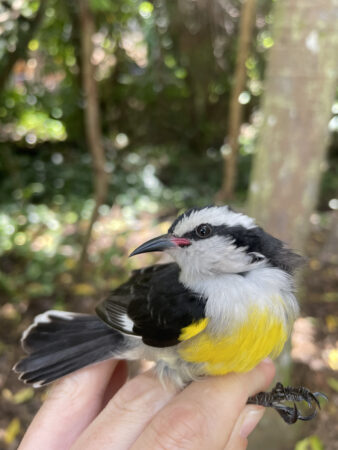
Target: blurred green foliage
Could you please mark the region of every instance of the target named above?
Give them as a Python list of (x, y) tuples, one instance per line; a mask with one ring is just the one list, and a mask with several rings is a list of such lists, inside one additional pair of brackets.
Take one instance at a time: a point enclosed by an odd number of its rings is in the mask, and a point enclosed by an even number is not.
[[(229, 99), (236, 56), (238, 26), (241, 3), (237, 0), (206, 2), (157, 0), (153, 2), (137, 0), (90, 0), (97, 31), (93, 37), (94, 50), (92, 60), (99, 89), (103, 138), (107, 161), (105, 169), (110, 179), (109, 194), (105, 205), (100, 208), (101, 218), (110, 211), (111, 205), (118, 205), (124, 218), (146, 211), (163, 215), (186, 207), (211, 203), (221, 183), (222, 152), (227, 150), (224, 141), (227, 131)], [(39, 9), (39, 0), (9, 0), (0, 4), (0, 73), (4, 73), (8, 62), (18, 46), (25, 46), (24, 58), (18, 59), (0, 92), (0, 187), (0, 256), (0, 289), (15, 296), (24, 290), (30, 297), (48, 295), (63, 297), (61, 277), (78, 258), (83, 233), (93, 207), (92, 161), (86, 146), (83, 119), (84, 101), (81, 90), (80, 24), (77, 3), (64, 0), (46, 0), (46, 9), (34, 35), (26, 42), (24, 38)], [(272, 20), (270, 0), (259, 0), (251, 54), (246, 63), (248, 79), (246, 89), (239, 98), (245, 109), (240, 141), (239, 169), (237, 183), (236, 202), (245, 200), (257, 132), (260, 122), (259, 103), (262, 92), (266, 50), (274, 44), (270, 31)], [(325, 208), (334, 194), (337, 178), (331, 163), (337, 158), (337, 146), (333, 140), (321, 197), (321, 206)], [(111, 258), (122, 250), (115, 247), (101, 253), (96, 283), (100, 286), (100, 278), (112, 271)], [(333, 118), (333, 132), (337, 127)]]
[(320, 440), (316, 435), (312, 435), (298, 442), (295, 447), (295, 450), (324, 450), (324, 447)]
[[(95, 47), (92, 60), (96, 68), (96, 76), (100, 90), (103, 132), (108, 163), (106, 169), (111, 175), (110, 202), (134, 204), (140, 193), (162, 202), (178, 206), (208, 202), (212, 199), (221, 182), (220, 151), (226, 131), (228, 103), (234, 66), (240, 3), (232, 0), (201, 10), (192, 2), (180, 5), (176, 2), (161, 0), (154, 2), (131, 0), (127, 1), (91, 0), (91, 5), (95, 15), (97, 32), (93, 38)], [(74, 2), (48, 0), (45, 15), (35, 36), (29, 41), (26, 60), (16, 64), (10, 80), (0, 95), (0, 114), (2, 125), (0, 136), (5, 155), (1, 162), (0, 175), (17, 172), (22, 186), (50, 181), (41, 192), (33, 194), (35, 201), (51, 203), (56, 194), (84, 199), (90, 197), (92, 188), (89, 158), (83, 136), (83, 100), (80, 87), (79, 19)], [(247, 121), (256, 108), (261, 89), (264, 64), (264, 52), (267, 47), (270, 1), (261, 1), (252, 56), (247, 63), (249, 79), (247, 91), (244, 96)], [(12, 8), (1, 7), (4, 14), (12, 14), (1, 24), (0, 53), (2, 65), (6, 64), (6, 54), (15, 48), (20, 27), (27, 26), (26, 20), (34, 17), (39, 5), (38, 1), (23, 0), (19, 2), (8, 2)], [(0, 198), (18, 200), (20, 184), (15, 185), (15, 175), (9, 180), (2, 176), (3, 182)], [(248, 181), (247, 159), (251, 158), (245, 147), (252, 145), (246, 137), (242, 142), (243, 168), (239, 183), (239, 192), (245, 193)], [(27, 199), (27, 192), (22, 192), (22, 197)]]
[(114, 216), (107, 205), (100, 206), (100, 216), (93, 233), (93, 242), (88, 261), (92, 266), (91, 272), (85, 283), (78, 281), (75, 271), (81, 247), (80, 233), (85, 227), (94, 205), (93, 200), (88, 200), (79, 207), (73, 207), (69, 204), (65, 207), (52, 209), (46, 205), (29, 203), (22, 207), (15, 205), (4, 206), (0, 215), (0, 294), (11, 297), (14, 302), (20, 302), (40, 297), (53, 297), (53, 307), (64, 307), (64, 300), (69, 295), (92, 295), (96, 292), (106, 291), (118, 284), (134, 263), (129, 261), (125, 246), (131, 229), (135, 227), (137, 211), (132, 212), (129, 208), (119, 209)]
[[(221, 183), (221, 148), (226, 135), (228, 106), (236, 53), (240, 2), (232, 0), (201, 6), (189, 0), (182, 2), (159, 0), (153, 2), (134, 0), (123, 1), (90, 0), (95, 15), (97, 31), (93, 38), (95, 48), (92, 58), (100, 91), (103, 132), (108, 163), (106, 169), (111, 176), (109, 203), (119, 202), (134, 204), (139, 194), (148, 196), (162, 203), (179, 206), (210, 202)], [(34, 193), (35, 201), (51, 203), (56, 194), (84, 199), (92, 194), (90, 160), (84, 139), (83, 118), (83, 100), (81, 92), (79, 33), (80, 26), (76, 3), (63, 0), (47, 0), (47, 7), (37, 33), (27, 44), (26, 59), (17, 61), (10, 80), (0, 94), (1, 142), (3, 146), (0, 170), (1, 180), (0, 201), (17, 200), (19, 186), (49, 182), (40, 193)], [(270, 0), (260, 0), (251, 55), (247, 62), (247, 90), (241, 94), (240, 100), (245, 106), (245, 120), (249, 125), (242, 131), (237, 189), (240, 200), (245, 197), (259, 116), (257, 109), (262, 91), (265, 51), (274, 44), (269, 27), (272, 21)], [(0, 6), (3, 17), (0, 27), (0, 70), (5, 66), (9, 55), (19, 44), (18, 37), (38, 10), (39, 0), (12, 0)], [(332, 194), (334, 178), (330, 175), (322, 184)], [(324, 194), (323, 205), (328, 201)]]

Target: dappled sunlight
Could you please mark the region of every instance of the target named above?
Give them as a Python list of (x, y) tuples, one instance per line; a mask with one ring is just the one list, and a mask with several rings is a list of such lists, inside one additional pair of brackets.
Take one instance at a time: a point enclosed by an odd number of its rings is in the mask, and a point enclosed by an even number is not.
[(30, 205), (25, 211), (19, 211), (14, 215), (1, 214), (0, 219), (0, 230), (2, 229), (5, 237), (0, 244), (0, 257), (10, 250), (16, 252), (20, 255), (20, 276), (13, 279), (13, 266), (7, 276), (6, 265), (2, 269), (2, 282), (6, 285), (6, 278), (12, 284), (12, 295), (16, 296), (25, 297), (57, 294), (59, 281), (68, 289), (77, 295), (94, 295), (97, 291), (107, 290), (119, 283), (120, 279), (125, 277), (129, 270), (147, 264), (151, 264), (157, 257), (152, 255), (143, 255), (136, 258), (128, 259), (129, 253), (144, 241), (165, 232), (171, 224), (167, 221), (156, 225), (153, 215), (148, 213), (141, 213), (136, 216), (129, 214), (129, 210), (116, 206), (112, 208), (102, 209), (103, 214), (99, 218), (94, 225), (92, 239), (88, 251), (90, 265), (95, 265), (94, 272), (87, 268), (86, 285), (92, 285), (90, 289), (78, 288), (74, 290), (72, 284), (76, 283), (73, 272), (76, 270), (81, 248), (77, 243), (77, 235), (86, 229), (88, 219), (81, 218), (74, 212), (59, 213), (49, 209), (45, 206)]
[(309, 317), (296, 319), (294, 326), (292, 337), (292, 348), (291, 355), (294, 360), (308, 365), (313, 370), (320, 370), (329, 367), (328, 362), (325, 357), (326, 350), (320, 347), (316, 338), (316, 325), (315, 318)]

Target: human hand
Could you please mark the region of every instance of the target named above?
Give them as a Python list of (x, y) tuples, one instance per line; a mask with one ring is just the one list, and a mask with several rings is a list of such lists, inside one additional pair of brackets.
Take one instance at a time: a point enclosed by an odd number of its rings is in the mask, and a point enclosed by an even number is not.
[(273, 378), (275, 370), (271, 360), (265, 360), (249, 373), (243, 374), (231, 374), (220, 377), (211, 377), (192, 383), (181, 392), (176, 393), (172, 390), (165, 390), (151, 370), (139, 375), (126, 383), (127, 372), (125, 363), (116, 361), (108, 361), (78, 371), (66, 377), (53, 385), (47, 398), (28, 429), (18, 450), (99, 450), (187, 449), (200, 450), (211, 449), (241, 450), (247, 448), (247, 437), (262, 417), (265, 409), (254, 405), (246, 405), (247, 398), (262, 390), (266, 390)]

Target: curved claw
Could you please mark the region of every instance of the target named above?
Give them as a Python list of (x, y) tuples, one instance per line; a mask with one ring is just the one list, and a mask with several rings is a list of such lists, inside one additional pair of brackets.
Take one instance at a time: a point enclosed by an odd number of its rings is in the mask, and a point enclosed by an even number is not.
[[(320, 392), (313, 393), (306, 388), (302, 387), (295, 388), (289, 387), (284, 388), (281, 383), (277, 383), (270, 393), (266, 393), (262, 392), (248, 399), (248, 403), (253, 403), (268, 407), (272, 407), (276, 410), (286, 423), (292, 424), (298, 421), (296, 420), (308, 421), (312, 420), (317, 414), (317, 412), (320, 408), (320, 404), (319, 399), (322, 398), (328, 400), (327, 396)], [(302, 400), (306, 402), (309, 408), (311, 408), (312, 413), (308, 415), (303, 415), (298, 409), (295, 402), (302, 402)], [(293, 407), (284, 405), (283, 401), (293, 401)]]
[(309, 407), (313, 406), (312, 405), (312, 401), (314, 401), (320, 410), (320, 404), (318, 400), (315, 395), (311, 392), (308, 392), (305, 399)]
[[(309, 392), (308, 395), (316, 404), (319, 409), (321, 408), (320, 402), (319, 402), (318, 398), (322, 398), (326, 400), (327, 401), (328, 399), (326, 395), (320, 392), (317, 392), (313, 393)], [(310, 402), (307, 398), (306, 400), (309, 406), (311, 406), (311, 400)]]
[[(328, 401), (328, 398), (324, 393), (320, 392), (317, 392), (313, 393), (313, 395), (316, 399), (317, 401), (317, 397), (322, 398), (326, 401)], [(320, 404), (318, 405), (319, 407), (320, 409)]]
[(274, 405), (274, 407), (279, 414), (287, 424), (292, 424), (296, 422), (298, 420), (299, 416), (298, 410), (296, 405), (294, 402), (294, 407), (288, 407), (280, 404)]
[(297, 419), (299, 420), (306, 421), (312, 420), (317, 414), (317, 409), (315, 409), (313, 413), (307, 416), (304, 416), (298, 413)]
[(308, 421), (312, 420), (316, 415), (317, 413), (317, 409), (315, 409), (313, 413), (304, 417), (299, 411), (295, 403), (294, 402), (293, 407), (289, 407), (279, 404), (273, 406), (286, 423), (291, 424), (292, 424), (298, 421), (296, 420)]

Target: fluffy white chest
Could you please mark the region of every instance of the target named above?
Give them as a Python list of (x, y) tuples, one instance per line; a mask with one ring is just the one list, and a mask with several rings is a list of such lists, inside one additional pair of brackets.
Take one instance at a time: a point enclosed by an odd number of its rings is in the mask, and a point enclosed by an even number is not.
[(205, 315), (208, 320), (208, 331), (216, 335), (231, 334), (232, 330), (237, 328), (247, 321), (248, 316), (253, 309), (260, 311), (266, 311), (281, 322), (286, 330), (290, 329), (298, 313), (298, 304), (293, 292), (292, 278), (280, 269), (269, 267), (264, 267), (247, 273), (243, 275), (237, 274), (227, 274), (198, 280), (186, 278), (183, 270), (180, 281), (185, 285), (207, 299)]

